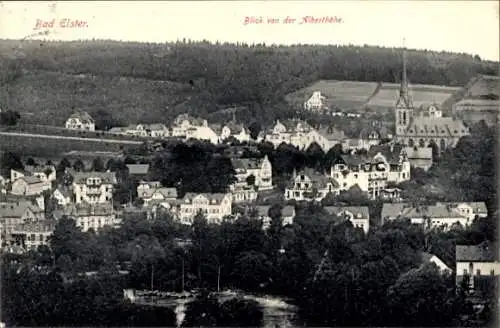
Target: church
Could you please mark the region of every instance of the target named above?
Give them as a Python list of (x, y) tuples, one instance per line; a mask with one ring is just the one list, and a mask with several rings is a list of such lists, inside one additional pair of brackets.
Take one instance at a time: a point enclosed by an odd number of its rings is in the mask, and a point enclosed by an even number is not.
[(403, 53), (403, 69), (401, 82), (398, 99), (395, 106), (395, 142), (411, 147), (428, 147), (435, 144), (441, 152), (448, 148), (454, 148), (461, 137), (469, 135), (469, 128), (464, 125), (463, 121), (450, 117), (443, 117), (441, 112), (435, 105), (419, 108), (415, 108), (410, 94), (408, 88), (408, 82), (406, 68), (406, 50)]

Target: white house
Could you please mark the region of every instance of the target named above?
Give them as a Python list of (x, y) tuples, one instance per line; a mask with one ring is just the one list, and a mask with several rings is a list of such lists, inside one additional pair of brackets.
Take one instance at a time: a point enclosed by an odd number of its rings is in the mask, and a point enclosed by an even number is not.
[(469, 285), (470, 289), (476, 289), (482, 278), (497, 280), (498, 281), (500, 274), (500, 263), (498, 259), (498, 246), (495, 245), (486, 241), (478, 245), (456, 245), (455, 251), (456, 261), (456, 279), (457, 285), (460, 285), (465, 276), (469, 277)]
[(271, 143), (276, 147), (283, 143), (292, 145), (301, 149), (307, 149), (311, 143), (319, 141), (318, 138), (318, 134), (307, 122), (300, 120), (293, 119), (291, 120), (287, 120), (281, 121), (277, 120), (274, 126), (265, 136), (265, 140)]
[(14, 181), (11, 185), (11, 193), (14, 195), (21, 195), (25, 196), (38, 195), (42, 193), (47, 190), (51, 190), (51, 183), (45, 182), (39, 178), (34, 176), (22, 176)]
[(235, 176), (237, 180), (233, 186), (232, 185), (233, 189), (237, 189), (238, 186), (247, 184), (247, 179), (251, 176), (255, 177), (253, 184), (259, 190), (268, 190), (273, 188), (272, 181), (272, 166), (266, 154), (263, 158), (259, 159), (255, 158), (236, 158), (231, 160), (233, 167), (236, 172)]
[(114, 133), (131, 135), (145, 137), (161, 138), (170, 136), (169, 130), (165, 124), (158, 123), (156, 124), (134, 124), (127, 127), (121, 128), (122, 127), (110, 129), (110, 132)]
[(480, 202), (462, 203), (441, 203), (439, 202), (433, 205), (414, 206), (408, 203), (384, 203), (381, 214), (383, 222), (398, 219), (409, 219), (411, 223), (421, 225), (428, 229), (439, 228), (447, 230), (458, 224), (463, 227), (467, 227), (471, 225), (475, 217), (487, 217), (487, 212), (485, 204)]
[(432, 263), (436, 265), (442, 274), (450, 274), (454, 271), (448, 266), (438, 257), (436, 255), (425, 252), (421, 252), (420, 254), (422, 262), (422, 265), (429, 264), (427, 263)]
[(36, 250), (39, 246), (46, 245), (48, 246), (50, 243), (49, 237), (51, 236), (55, 228), (56, 224), (56, 220), (41, 220), (39, 221), (24, 223), (19, 225), (13, 228), (12, 235), (16, 243), (20, 244), (21, 247), (25, 250)]
[(294, 171), (292, 178), (285, 190), (285, 200), (310, 201), (314, 200), (317, 201), (321, 201), (329, 193), (335, 195), (339, 195), (339, 185), (337, 181), (325, 174), (318, 173), (312, 169), (306, 168), (298, 173)]
[(370, 219), (369, 210), (367, 206), (344, 206), (340, 207), (336, 206), (325, 206), (324, 209), (328, 214), (336, 216), (336, 217), (350, 221), (354, 227), (362, 229), (365, 234), (367, 234), (369, 230), (370, 226)]
[(224, 125), (221, 132), (220, 137), (221, 140), (225, 140), (230, 137), (234, 138), (240, 142), (248, 142), (252, 140), (250, 133), (242, 124), (238, 124), (234, 122), (228, 122), (228, 123)]
[(59, 187), (54, 190), (54, 191), (52, 195), (53, 199), (56, 200), (57, 204), (64, 207), (67, 206), (72, 203), (72, 191), (67, 188), (63, 187)]
[(319, 111), (323, 109), (324, 107), (324, 100), (327, 99), (323, 96), (322, 96), (320, 91), (314, 91), (312, 96), (304, 103), (304, 109), (308, 111)]
[(204, 193), (200, 194), (192, 193), (187, 193), (184, 197), (177, 202), (177, 209), (175, 210), (181, 223), (186, 224), (192, 224), (194, 218), (198, 213), (202, 213), (206, 218), (209, 223), (220, 223), (224, 217), (232, 215), (232, 195), (228, 193), (227, 194), (221, 193)]
[(67, 216), (75, 220), (76, 226), (81, 228), (85, 232), (92, 228), (96, 231), (106, 226), (114, 227), (116, 222), (116, 215), (111, 204), (104, 204), (73, 204), (65, 208), (64, 210), (55, 212), (54, 216), (59, 219), (63, 216)]
[(73, 190), (75, 197), (76, 204), (86, 203), (91, 204), (108, 203), (112, 203), (113, 191), (114, 186), (117, 182), (115, 174), (111, 172), (75, 172), (73, 178)]
[(95, 131), (95, 123), (93, 119), (87, 112), (81, 111), (77, 111), (68, 118), (65, 124), (66, 129), (71, 129), (91, 131)]
[(399, 149), (391, 149), (391, 146), (384, 146), (379, 148), (371, 148), (368, 156), (354, 155), (343, 155), (335, 161), (331, 169), (331, 177), (337, 180), (340, 186), (340, 190), (347, 190), (356, 185), (363, 191), (367, 192), (372, 199), (380, 196), (382, 190), (384, 190), (389, 182), (396, 184), (410, 180), (410, 164), (404, 152)]
[(207, 126), (209, 125), (205, 126), (193, 126), (187, 129), (186, 132), (186, 140), (194, 139), (199, 140), (207, 141), (213, 144), (218, 144), (220, 141), (219, 134), (214, 130), (213, 126)]
[(13, 234), (17, 228), (23, 224), (37, 222), (44, 220), (45, 216), (44, 210), (29, 201), (19, 201), (15, 202), (0, 202), (0, 233), (2, 241), (12, 245), (16, 242)]
[(37, 177), (43, 181), (51, 183), (51, 182), (56, 180), (56, 168), (52, 165), (47, 165), (33, 166), (25, 165), (23, 169), (11, 169), (11, 181), (14, 181), (21, 177), (26, 176), (33, 176)]
[(208, 127), (208, 122), (204, 119), (191, 117), (189, 114), (179, 114), (176, 118), (172, 124), (171, 131), (171, 137), (188, 138), (188, 130), (193, 129), (197, 127)]
[(155, 188), (143, 189), (139, 195), (138, 193), (138, 198), (143, 199), (145, 207), (151, 203), (155, 202), (155, 203), (177, 199), (177, 188), (172, 188), (158, 187), (160, 188)]
[(330, 126), (328, 127), (320, 127), (317, 131), (313, 130), (311, 133), (312, 136), (315, 136), (315, 140), (312, 142), (316, 142), (322, 149), (325, 153), (338, 144), (342, 145), (346, 139), (344, 132), (335, 128), (335, 127)]

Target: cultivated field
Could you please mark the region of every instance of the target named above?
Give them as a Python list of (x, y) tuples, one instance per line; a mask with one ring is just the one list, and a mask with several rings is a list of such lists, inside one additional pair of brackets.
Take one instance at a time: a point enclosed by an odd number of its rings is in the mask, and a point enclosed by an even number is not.
[[(389, 109), (393, 107), (398, 98), (399, 84), (393, 83), (360, 82), (352, 81), (329, 81), (322, 80), (286, 96), (286, 99), (290, 102), (298, 102), (302, 103), (308, 99), (314, 91), (320, 91), (327, 99), (327, 104), (336, 106), (342, 109), (359, 109), (366, 106), (377, 109)], [(416, 106), (433, 103), (440, 105), (461, 88), (430, 85), (417, 85), (410, 85), (410, 93)]]

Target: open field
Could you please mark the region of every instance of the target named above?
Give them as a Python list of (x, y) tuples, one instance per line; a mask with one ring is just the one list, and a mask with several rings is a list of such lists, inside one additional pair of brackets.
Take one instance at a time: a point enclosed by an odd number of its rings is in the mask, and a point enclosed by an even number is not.
[[(287, 101), (302, 103), (308, 99), (314, 91), (320, 91), (327, 99), (327, 104), (335, 106), (344, 109), (359, 109), (366, 106), (376, 108), (384, 108), (388, 109), (392, 108), (397, 100), (399, 88), (399, 84), (393, 83), (385, 83), (367, 82), (322, 80), (286, 96)], [(416, 106), (433, 103), (440, 105), (461, 88), (457, 87), (450, 87), (434, 85), (417, 85), (410, 85), (410, 92)]]
[(107, 142), (99, 139), (82, 139), (53, 136), (46, 136), (21, 134), (17, 133), (0, 132), (0, 149), (3, 151), (13, 151), (21, 154), (24, 156), (29, 156), (47, 158), (53, 158), (62, 154), (73, 150), (96, 151), (111, 151), (116, 152), (131, 147), (137, 147), (137, 144), (129, 141), (122, 141), (118, 143)]
[(159, 81), (146, 79), (122, 77), (96, 76), (88, 74), (67, 74), (38, 70), (30, 70), (25, 72), (8, 86), (0, 86), (0, 102), (17, 111), (22, 115), (24, 122), (62, 126), (67, 118), (76, 109), (87, 111), (91, 114), (96, 110), (101, 109), (113, 114), (114, 118), (126, 124), (136, 122), (152, 123), (157, 122), (159, 117), (165, 117), (167, 113), (172, 115), (176, 113), (176, 107), (186, 101), (192, 92), (190, 86), (168, 81)]

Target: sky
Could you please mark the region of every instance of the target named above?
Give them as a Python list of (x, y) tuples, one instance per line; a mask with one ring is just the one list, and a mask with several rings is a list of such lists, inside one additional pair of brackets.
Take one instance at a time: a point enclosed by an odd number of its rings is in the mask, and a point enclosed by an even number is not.
[[(470, 53), (489, 60), (499, 61), (499, 6), (498, 1), (283, 1), (104, 1), (58, 2), (54, 1), (26, 2), (0, 2), (0, 39), (42, 38), (32, 35), (40, 31), (49, 30), (44, 39), (56, 40), (107, 39), (128, 41), (159, 42), (175, 41), (183, 39), (255, 43), (278, 44), (334, 44), (375, 45), (389, 47), (400, 47), (404, 45), (409, 48)], [(317, 18), (330, 17), (333, 22), (301, 23), (306, 16)], [(245, 24), (246, 17), (262, 18), (262, 24)], [(279, 19), (279, 23), (269, 24), (268, 18)], [(38, 21), (50, 25), (36, 29)], [(79, 26), (68, 27), (68, 22), (80, 22)]]

